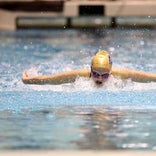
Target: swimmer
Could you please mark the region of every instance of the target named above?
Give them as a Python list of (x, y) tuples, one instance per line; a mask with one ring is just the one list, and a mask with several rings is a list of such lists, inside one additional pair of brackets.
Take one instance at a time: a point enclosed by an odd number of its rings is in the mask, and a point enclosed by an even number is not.
[(113, 75), (115, 77), (119, 77), (122, 79), (131, 79), (132, 81), (139, 82), (152, 82), (152, 81), (156, 82), (156, 73), (150, 73), (142, 71), (133, 70), (127, 69), (113, 68), (110, 56), (108, 52), (103, 50), (98, 52), (97, 52), (95, 56), (93, 56), (91, 63), (91, 69), (80, 69), (64, 72), (52, 75), (40, 75), (32, 77), (29, 77), (28, 72), (26, 71), (23, 72), (22, 80), (24, 84), (36, 84), (40, 85), (45, 84), (51, 84), (56, 85), (66, 83), (71, 83), (75, 81), (77, 77), (85, 77), (90, 78), (94, 81), (97, 86), (101, 86), (109, 79), (110, 75)]

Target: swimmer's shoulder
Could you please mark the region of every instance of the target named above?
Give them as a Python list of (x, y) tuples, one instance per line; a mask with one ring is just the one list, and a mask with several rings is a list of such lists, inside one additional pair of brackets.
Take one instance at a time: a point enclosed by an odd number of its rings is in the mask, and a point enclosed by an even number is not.
[(77, 70), (69, 71), (69, 73), (71, 73), (76, 74), (76, 75), (84, 77), (90, 77), (90, 70), (88, 69), (75, 69)]

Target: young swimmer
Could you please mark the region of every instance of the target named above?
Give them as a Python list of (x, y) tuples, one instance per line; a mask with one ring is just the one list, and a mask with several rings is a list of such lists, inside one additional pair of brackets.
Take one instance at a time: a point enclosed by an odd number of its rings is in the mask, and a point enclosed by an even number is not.
[(41, 75), (33, 77), (29, 77), (29, 76), (26, 70), (25, 72), (24, 70), (22, 79), (23, 83), (28, 84), (39, 84), (37, 85), (46, 84), (53, 84), (53, 85), (66, 83), (70, 83), (75, 81), (77, 77), (87, 77), (92, 79), (99, 87), (100, 84), (100, 86), (109, 79), (110, 75), (116, 76), (121, 78), (122, 79), (129, 79), (129, 77), (132, 81), (141, 82), (148, 82), (155, 81), (156, 83), (156, 73), (150, 73), (142, 71), (138, 71), (134, 70), (126, 69), (112, 68), (112, 63), (109, 55), (108, 52), (102, 50), (102, 51), (97, 52), (95, 56), (93, 58), (91, 62), (91, 70), (83, 69), (74, 70), (60, 73), (52, 75)]

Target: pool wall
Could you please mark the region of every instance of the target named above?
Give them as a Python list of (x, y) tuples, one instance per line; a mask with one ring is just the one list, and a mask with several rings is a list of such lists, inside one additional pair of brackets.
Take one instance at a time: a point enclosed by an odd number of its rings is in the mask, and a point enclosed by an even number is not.
[[(82, 21), (75, 25), (73, 22), (73, 18), (84, 17), (96, 17), (97, 19), (91, 25), (90, 22), (92, 20), (88, 20), (88, 24), (85, 24), (86, 27), (95, 26), (101, 26), (106, 25), (114, 27), (119, 24), (120, 21), (115, 20), (119, 17), (146, 17), (150, 18), (156, 16), (156, 0), (138, 0), (140, 1), (135, 0), (131, 1), (123, 0), (117, 0), (111, 1), (107, 0), (101, 1), (102, 0), (91, 1), (87, 0), (83, 1), (73, 0), (68, 1), (66, 0), (56, 1), (52, 0), (46, 1), (12, 1), (5, 1), (1, 0), (0, 3), (0, 29), (5, 29), (14, 30), (21, 27), (40, 27), (44, 28), (51, 27), (61, 27), (84, 26), (84, 23), (82, 26)], [(55, 20), (59, 18), (64, 18), (66, 19), (58, 22)], [(138, 22), (137, 19), (133, 24), (128, 22), (126, 23), (132, 25), (135, 23), (134, 27)], [(103, 20), (99, 20), (100, 17), (105, 17), (109, 19)], [(142, 24), (146, 25), (146, 23), (140, 23), (138, 24)], [(51, 18), (51, 22), (49, 22), (49, 18)], [(35, 24), (34, 18), (37, 22)], [(151, 19), (151, 25), (153, 23)]]

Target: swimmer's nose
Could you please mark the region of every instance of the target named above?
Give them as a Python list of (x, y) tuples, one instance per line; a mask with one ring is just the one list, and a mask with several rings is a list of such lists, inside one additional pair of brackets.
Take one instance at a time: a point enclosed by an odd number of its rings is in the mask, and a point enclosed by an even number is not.
[(98, 79), (101, 83), (103, 80), (102, 75), (101, 77), (100, 75)]

